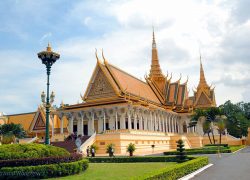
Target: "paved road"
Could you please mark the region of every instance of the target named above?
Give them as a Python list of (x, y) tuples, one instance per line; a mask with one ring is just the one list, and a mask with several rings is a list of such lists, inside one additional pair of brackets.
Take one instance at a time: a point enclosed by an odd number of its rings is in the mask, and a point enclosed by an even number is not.
[(210, 163), (215, 164), (204, 171), (195, 176), (192, 180), (250, 180), (250, 147), (247, 147), (243, 149), (242, 150), (232, 154), (224, 154), (220, 157), (217, 155), (209, 155), (208, 154)]

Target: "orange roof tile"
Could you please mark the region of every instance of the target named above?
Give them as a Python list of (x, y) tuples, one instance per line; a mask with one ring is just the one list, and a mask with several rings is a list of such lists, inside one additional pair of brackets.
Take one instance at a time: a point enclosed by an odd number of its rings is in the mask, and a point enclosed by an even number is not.
[(147, 99), (154, 102), (158, 104), (161, 104), (159, 100), (151, 88), (147, 83), (142, 81), (131, 75), (116, 67), (112, 65), (108, 64), (108, 67), (110, 70), (115, 79), (121, 87), (120, 88), (128, 93)]
[(12, 115), (8, 115), (9, 120), (8, 121), (9, 125), (11, 123), (17, 124), (21, 124), (23, 127), (25, 131), (29, 131), (29, 128), (33, 120), (36, 113), (37, 112), (33, 112), (31, 113), (20, 114)]

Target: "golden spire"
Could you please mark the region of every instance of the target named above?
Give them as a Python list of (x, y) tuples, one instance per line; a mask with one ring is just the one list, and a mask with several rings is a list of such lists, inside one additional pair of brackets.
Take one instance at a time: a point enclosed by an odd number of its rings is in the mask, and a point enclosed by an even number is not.
[(49, 42), (48, 41), (47, 51), (50, 52), (52, 51), (52, 49)]
[(209, 87), (206, 81), (204, 72), (202, 64), (201, 55), (200, 56), (200, 79), (199, 83), (198, 88), (205, 87), (205, 88)]
[(150, 72), (149, 77), (152, 78), (157, 77), (164, 78), (164, 75), (163, 75), (160, 67), (158, 58), (158, 54), (156, 46), (155, 36), (154, 31), (154, 27), (153, 29), (153, 33), (152, 48), (152, 59)]

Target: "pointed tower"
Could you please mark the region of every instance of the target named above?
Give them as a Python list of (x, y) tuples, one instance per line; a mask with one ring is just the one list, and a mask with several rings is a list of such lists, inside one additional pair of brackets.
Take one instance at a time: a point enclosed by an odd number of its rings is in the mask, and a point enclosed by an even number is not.
[(203, 67), (201, 59), (201, 55), (200, 58), (200, 78), (198, 86), (196, 91), (194, 91), (194, 107), (197, 108), (204, 108), (215, 107), (216, 105), (215, 97), (214, 88), (212, 88), (207, 84)]
[(163, 92), (165, 80), (165, 77), (162, 72), (160, 66), (159, 62), (157, 49), (156, 44), (154, 30), (153, 28), (153, 33), (152, 48), (152, 52), (151, 67), (149, 75), (149, 80), (153, 82), (161, 92)]
[(152, 78), (164, 78), (164, 75), (162, 73), (159, 62), (157, 49), (156, 44), (154, 31), (153, 29), (153, 33), (152, 48), (152, 52), (151, 67), (149, 77)]

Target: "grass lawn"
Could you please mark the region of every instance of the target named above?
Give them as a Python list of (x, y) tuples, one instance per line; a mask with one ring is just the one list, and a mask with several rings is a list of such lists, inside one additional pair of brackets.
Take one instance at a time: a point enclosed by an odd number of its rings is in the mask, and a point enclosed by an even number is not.
[(129, 179), (134, 176), (139, 176), (152, 171), (163, 168), (167, 166), (172, 166), (176, 164), (178, 164), (174, 162), (152, 162), (148, 163), (89, 163), (89, 167), (86, 171), (81, 174), (64, 177), (55, 179), (71, 179), (73, 180), (82, 179), (90, 180), (88, 179), (95, 180), (101, 180), (110, 179), (114, 180), (119, 179), (119, 180), (124, 179)]

